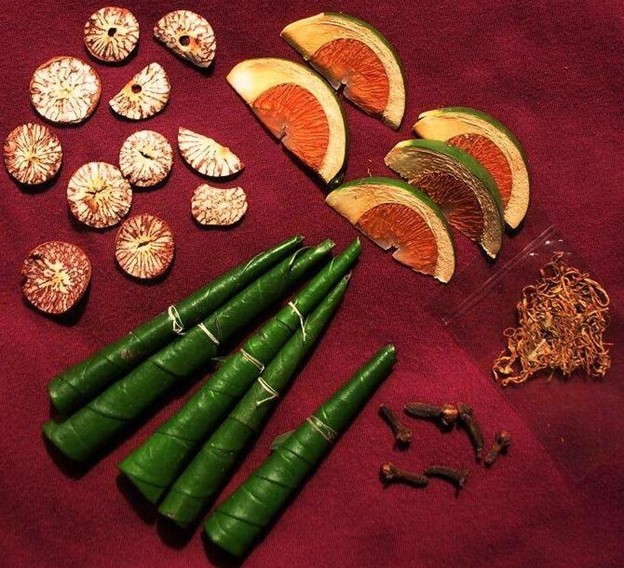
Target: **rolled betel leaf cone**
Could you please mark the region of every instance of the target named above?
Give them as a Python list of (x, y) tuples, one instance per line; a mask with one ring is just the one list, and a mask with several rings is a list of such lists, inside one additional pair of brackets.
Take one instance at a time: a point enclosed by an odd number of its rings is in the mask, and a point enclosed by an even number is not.
[(339, 255), (330, 261), (301, 291), (255, 334), (246, 341), (240, 350), (231, 356), (178, 411), (159, 427), (145, 442), (126, 457), (118, 467), (149, 501), (156, 503), (172, 485), (211, 431), (219, 424), (284, 345), (301, 326), (301, 322), (323, 299), (337, 282), (348, 273), (359, 256), (362, 246), (357, 238)]
[(289, 288), (298, 281), (322, 259), (333, 247), (332, 241), (326, 241), (316, 247), (297, 251), (246, 288), (202, 322), (189, 330), (186, 334), (153, 355), (82, 408), (62, 422), (50, 421), (43, 426), (44, 435), (66, 456), (77, 461), (85, 461), (130, 425), (136, 423), (145, 416), (149, 408), (175, 384), (189, 377), (200, 370), (216, 355), (221, 344), (245, 327), (254, 318), (281, 298)]
[(390, 373), (396, 359), (394, 346), (388, 345), (379, 351), (340, 389), (291, 434), (287, 436), (265, 461), (205, 522), (205, 531), (209, 539), (221, 548), (236, 556), (243, 556), (277, 515), (287, 500), (297, 489), (329, 450), (336, 439), (350, 424), (371, 394)]
[(144, 324), (137, 328), (121, 339), (105, 347), (89, 358), (65, 371), (52, 380), (48, 387), (52, 404), (62, 414), (67, 414), (89, 401), (116, 380), (150, 356), (205, 318), (244, 288), (301, 246), (303, 237), (295, 236), (255, 256), (222, 275)]
[(174, 484), (159, 507), (159, 513), (182, 527), (187, 527), (197, 521), (207, 504), (217, 495), (220, 488), (257, 434), (282, 395), (304, 359), (312, 350), (339, 304), (346, 290), (349, 277), (345, 277), (331, 292), (306, 320), (302, 328), (298, 330), (280, 351), (216, 431), (212, 434)]

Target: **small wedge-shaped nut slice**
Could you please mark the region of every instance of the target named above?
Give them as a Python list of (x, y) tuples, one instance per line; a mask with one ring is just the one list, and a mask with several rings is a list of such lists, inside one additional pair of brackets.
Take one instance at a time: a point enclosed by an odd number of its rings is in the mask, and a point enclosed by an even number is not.
[(54, 58), (41, 65), (34, 73), (30, 83), (30, 91), (31, 101), (36, 111), (44, 118), (54, 123), (69, 124), (76, 124), (82, 122), (92, 114), (96, 107), (101, 93), (101, 81), (94, 69), (86, 63), (77, 58), (68, 56)]
[(206, 176), (213, 177), (226, 177), (235, 174), (243, 169), (244, 165), (238, 157), (228, 148), (221, 145), (211, 138), (198, 134), (190, 130), (183, 128), (179, 128), (178, 137), (178, 144), (180, 152), (185, 161), (196, 171)]
[(162, 275), (171, 264), (174, 254), (174, 240), (170, 227), (161, 219), (148, 213), (132, 216), (122, 224), (116, 236), (115, 251), (115, 257), (120, 266), (127, 274), (140, 279), (152, 279)]
[(85, 45), (90, 54), (98, 60), (110, 63), (118, 63), (128, 58), (137, 45), (139, 38), (139, 24), (136, 18), (128, 9), (110, 6), (103, 8), (92, 14), (85, 24), (84, 33), (84, 39)]
[(169, 99), (171, 87), (168, 77), (163, 67), (154, 61), (136, 74), (109, 103), (112, 109), (119, 115), (132, 120), (142, 120), (155, 115), (165, 107)]
[(160, 133), (149, 130), (142, 130), (130, 135), (122, 145), (119, 156), (120, 169), (123, 175), (133, 186), (142, 187), (150, 187), (164, 180), (171, 170), (173, 159), (173, 151), (167, 139)]
[(227, 226), (237, 223), (246, 213), (248, 206), (245, 193), (242, 188), (238, 187), (223, 189), (210, 186), (206, 184), (201, 184), (194, 192), (191, 203), (191, 208), (193, 217), (199, 224), (207, 226)]
[(67, 196), (70, 209), (77, 220), (90, 227), (97, 228), (104, 228), (116, 225), (129, 211), (132, 199), (132, 191), (130, 186), (116, 167), (108, 163), (102, 162), (90, 162), (80, 167), (74, 174), (68, 183)]
[(38, 124), (28, 123), (17, 127), (7, 136), (4, 145), (4, 159), (7, 170), (18, 182), (28, 185), (36, 185), (47, 182), (55, 176), (62, 164), (62, 147), (58, 138), (48, 127)]
[(154, 29), (154, 36), (173, 52), (198, 67), (205, 68), (209, 67), (215, 57), (216, 45), (214, 32), (208, 21), (200, 15), (188, 10), (177, 10), (167, 14), (159, 20)]

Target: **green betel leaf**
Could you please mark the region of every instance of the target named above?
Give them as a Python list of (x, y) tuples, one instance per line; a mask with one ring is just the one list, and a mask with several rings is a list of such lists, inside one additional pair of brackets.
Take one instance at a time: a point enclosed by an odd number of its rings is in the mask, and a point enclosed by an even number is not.
[(348, 277), (345, 277), (328, 295), (281, 350), (220, 426), (209, 438), (174, 484), (159, 508), (159, 513), (169, 518), (183, 528), (194, 523), (228, 478), (232, 470), (260, 430), (303, 360), (311, 351), (335, 312), (346, 291)]
[(352, 267), (359, 255), (361, 247), (357, 239), (339, 255), (330, 262), (283, 308), (253, 336), (249, 338), (238, 352), (225, 360), (223, 364), (185, 404), (180, 410), (164, 423), (140, 446), (130, 454), (119, 464), (119, 468), (149, 501), (156, 503), (171, 486), (210, 432), (218, 425), (284, 345), (301, 326), (300, 317), (306, 317), (323, 299), (336, 284)]
[(146, 323), (132, 331), (126, 336), (112, 344), (105, 347), (88, 359), (62, 373), (51, 381), (48, 388), (51, 400), (56, 409), (63, 414), (68, 414), (87, 402), (116, 380), (123, 376), (145, 359), (159, 350), (201, 321), (244, 288), (301, 246), (303, 238), (297, 235), (261, 253), (217, 278)]
[(380, 350), (347, 383), (322, 405), (266, 459), (264, 463), (209, 517), (205, 524), (205, 531), (209, 539), (221, 548), (236, 556), (243, 556), (276, 516), (287, 500), (305, 480), (307, 476), (330, 449), (334, 441), (350, 424), (371, 394), (390, 373), (396, 359), (394, 346), (388, 345)]
[(44, 435), (65, 455), (77, 461), (84, 461), (108, 443), (131, 424), (136, 422), (176, 383), (201, 370), (209, 360), (217, 354), (219, 346), (283, 296), (290, 286), (296, 283), (331, 250), (333, 243), (327, 241), (311, 249), (301, 249), (286, 259), (246, 288), (204, 321), (192, 328), (182, 337), (158, 352), (61, 423), (50, 421), (43, 426)]

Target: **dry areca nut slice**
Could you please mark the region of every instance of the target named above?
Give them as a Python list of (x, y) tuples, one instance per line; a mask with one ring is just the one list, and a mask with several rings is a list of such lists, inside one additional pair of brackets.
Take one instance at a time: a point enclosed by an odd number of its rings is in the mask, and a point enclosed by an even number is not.
[(21, 272), (23, 293), (25, 297), (33, 306), (48, 314), (63, 314), (73, 307), (83, 297), (91, 278), (91, 264), (85, 252), (79, 247), (70, 243), (59, 241), (50, 241), (39, 245), (29, 253), (22, 266)]
[(178, 144), (180, 152), (185, 161), (195, 170), (204, 175), (211, 177), (226, 177), (239, 172), (244, 168), (244, 165), (238, 157), (228, 148), (223, 146), (212, 139), (184, 128), (179, 128), (178, 137)]
[(109, 103), (112, 109), (119, 115), (132, 120), (139, 120), (148, 118), (160, 112), (168, 102), (171, 88), (168, 76), (162, 66), (157, 63), (153, 62), (137, 73)]
[(86, 48), (92, 56), (101, 61), (109, 63), (118, 63), (128, 58), (137, 45), (139, 38), (139, 24), (136, 18), (128, 9), (109, 6), (103, 8), (92, 14), (85, 24), (84, 33), (84, 40)]
[(63, 154), (61, 144), (57, 136), (48, 127), (38, 124), (28, 123), (17, 127), (8, 135), (5, 141), (3, 150), (5, 165), (9, 174), (20, 183), (28, 185), (37, 185), (47, 182), (55, 176), (61, 166)]
[(36, 111), (44, 118), (54, 123), (67, 124), (78, 124), (87, 119), (95, 110), (101, 94), (101, 81), (94, 69), (86, 63), (77, 58), (67, 56), (53, 58), (40, 66), (34, 73), (30, 83), (30, 91), (31, 101)]
[(132, 199), (132, 191), (129, 184), (115, 166), (104, 162), (90, 162), (80, 167), (71, 178), (68, 185), (67, 194), (70, 210), (77, 220), (90, 227), (97, 228), (106, 228), (116, 225), (129, 211)]
[(216, 188), (202, 183), (194, 192), (191, 203), (191, 208), (193, 217), (199, 224), (207, 226), (227, 226), (237, 223), (246, 213), (248, 206), (246, 195), (242, 188), (238, 187), (226, 189)]
[(150, 187), (157, 184), (165, 179), (171, 170), (173, 159), (173, 151), (167, 139), (160, 133), (149, 130), (143, 130), (134, 133), (126, 139), (121, 148), (119, 156), (120, 169), (123, 175), (133, 186), (142, 187)]
[(208, 68), (215, 57), (216, 45), (214, 32), (208, 21), (200, 15), (188, 10), (177, 10), (167, 14), (159, 20), (154, 29), (154, 36), (173, 52), (182, 58), (201, 68)]
[(115, 246), (115, 255), (120, 267), (128, 274), (138, 279), (151, 279), (161, 276), (168, 268), (173, 260), (174, 252), (174, 240), (170, 227), (161, 219), (148, 213), (132, 216), (122, 224), (117, 234)]

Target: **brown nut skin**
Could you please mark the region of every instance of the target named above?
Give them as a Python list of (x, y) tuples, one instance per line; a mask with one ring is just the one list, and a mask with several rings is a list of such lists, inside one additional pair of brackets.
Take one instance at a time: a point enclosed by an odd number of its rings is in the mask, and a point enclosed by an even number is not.
[(107, 6), (92, 14), (84, 25), (84, 40), (86, 49), (95, 59), (108, 63), (120, 63), (129, 57), (136, 47), (139, 39), (139, 24), (135, 16), (128, 9), (112, 6)]

